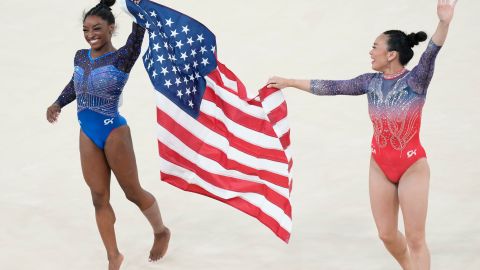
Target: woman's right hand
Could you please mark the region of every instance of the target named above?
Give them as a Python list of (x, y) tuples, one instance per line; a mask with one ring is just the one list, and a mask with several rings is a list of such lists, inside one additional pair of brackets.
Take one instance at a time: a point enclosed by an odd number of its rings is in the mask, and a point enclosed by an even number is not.
[(291, 80), (285, 78), (274, 76), (269, 79), (267, 83), (267, 87), (272, 88), (285, 89), (283, 88), (291, 87)]
[(61, 108), (58, 104), (54, 103), (47, 109), (46, 116), (47, 120), (51, 123), (55, 123), (58, 119), (59, 115), (61, 112)]

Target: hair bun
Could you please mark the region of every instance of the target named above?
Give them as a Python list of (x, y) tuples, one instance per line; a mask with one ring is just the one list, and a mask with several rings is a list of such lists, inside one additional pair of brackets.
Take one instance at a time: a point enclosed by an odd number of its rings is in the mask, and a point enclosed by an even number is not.
[(407, 36), (410, 46), (411, 47), (413, 47), (419, 44), (419, 43), (424, 41), (427, 40), (427, 35), (425, 32), (421, 31), (417, 33), (412, 33)]
[(101, 4), (106, 6), (111, 7), (115, 4), (116, 0), (101, 0), (100, 3)]

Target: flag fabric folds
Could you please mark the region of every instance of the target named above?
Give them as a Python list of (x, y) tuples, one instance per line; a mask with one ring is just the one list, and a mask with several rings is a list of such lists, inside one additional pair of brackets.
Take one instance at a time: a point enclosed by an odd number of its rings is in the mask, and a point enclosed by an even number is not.
[(210, 197), (232, 206), (256, 218), (270, 229), (285, 242), (289, 241), (292, 225), (292, 217), (290, 200), (292, 159), (290, 151), (290, 131), (287, 119), (287, 106), (280, 90), (265, 87), (259, 91), (259, 95), (252, 99), (248, 99), (246, 88), (236, 75), (217, 59), (215, 35), (204, 25), (184, 14), (149, 0), (142, 0), (138, 6), (131, 0), (123, 0), (119, 2), (136, 23), (148, 30), (149, 48), (142, 58), (147, 72), (157, 95), (158, 146), (160, 159), (161, 180), (181, 189)]

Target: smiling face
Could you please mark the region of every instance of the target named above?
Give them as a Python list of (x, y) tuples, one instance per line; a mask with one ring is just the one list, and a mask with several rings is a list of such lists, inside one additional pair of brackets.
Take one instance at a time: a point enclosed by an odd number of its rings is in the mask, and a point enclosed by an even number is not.
[(377, 37), (372, 48), (369, 54), (370, 54), (372, 60), (371, 65), (372, 63), (372, 69), (376, 71), (383, 72), (388, 68), (391, 62), (398, 58), (398, 53), (395, 51), (388, 51), (388, 36), (386, 35), (382, 34)]
[(83, 25), (83, 30), (85, 39), (90, 45), (93, 50), (100, 50), (106, 45), (111, 43), (111, 39), (114, 28), (114, 25), (112, 24), (109, 25), (108, 22), (97, 16), (89, 16), (85, 18)]

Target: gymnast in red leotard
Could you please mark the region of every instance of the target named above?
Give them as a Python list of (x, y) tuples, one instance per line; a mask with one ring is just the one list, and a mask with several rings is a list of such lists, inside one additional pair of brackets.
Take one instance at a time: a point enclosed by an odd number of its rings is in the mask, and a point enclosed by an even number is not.
[[(318, 95), (367, 95), (370, 115), (374, 130), (369, 180), (371, 207), (380, 237), (388, 250), (404, 269), (430, 269), (430, 254), (425, 239), (425, 226), (428, 201), (429, 179), (429, 166), (426, 159), (426, 155), (419, 138), (422, 111), (428, 87), (433, 75), (435, 59), (447, 36), (449, 25), (453, 17), (456, 1), (438, 0), (437, 12), (440, 20), (438, 26), (417, 66), (410, 71), (404, 68), (413, 57), (413, 47), (428, 38), (425, 32), (413, 33), (409, 35), (397, 30), (386, 31), (377, 38), (370, 53), (372, 60), (372, 67), (377, 73), (363, 74), (351, 80), (334, 81), (330, 80), (298, 80), (273, 77), (268, 82), (269, 87), (280, 88), (292, 87)], [(402, 207), (406, 238), (398, 229), (398, 219), (399, 207)]]

